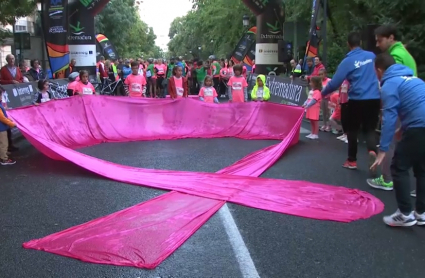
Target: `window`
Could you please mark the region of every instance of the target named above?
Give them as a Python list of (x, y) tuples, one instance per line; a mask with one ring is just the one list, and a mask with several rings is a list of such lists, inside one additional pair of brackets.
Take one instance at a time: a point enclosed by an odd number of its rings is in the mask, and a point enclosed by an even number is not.
[(21, 25), (15, 25), (15, 31), (18, 32), (23, 32), (27, 31), (27, 26)]

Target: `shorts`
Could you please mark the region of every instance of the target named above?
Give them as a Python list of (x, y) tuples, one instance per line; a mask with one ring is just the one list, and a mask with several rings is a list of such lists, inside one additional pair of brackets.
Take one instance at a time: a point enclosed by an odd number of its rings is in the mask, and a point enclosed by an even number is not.
[(156, 80), (156, 86), (160, 88), (161, 89), (165, 88), (163, 86), (163, 82), (165, 78), (163, 77), (165, 76), (158, 76)]

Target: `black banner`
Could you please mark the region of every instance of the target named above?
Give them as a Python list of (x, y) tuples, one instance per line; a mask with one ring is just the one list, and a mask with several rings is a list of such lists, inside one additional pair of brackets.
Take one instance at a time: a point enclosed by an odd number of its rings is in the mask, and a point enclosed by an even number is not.
[(59, 78), (63, 78), (66, 70), (69, 66), (69, 50), (67, 37), (68, 29), (68, 9), (67, 0), (44, 0), (42, 3), (42, 24), (45, 43), (51, 71)]
[[(274, 76), (270, 75), (266, 77), (266, 85), (270, 90), (271, 97), (270, 100), (272, 102), (290, 105), (298, 106), (302, 106), (306, 100), (308, 95), (308, 85), (306, 81), (297, 78), (293, 80), (287, 77)], [(248, 91), (249, 95), (256, 82), (257, 74), (253, 74), (248, 77), (249, 83)]]
[(253, 45), (255, 45), (255, 32), (256, 28), (252, 27), (250, 30), (245, 33), (236, 46), (231, 56), (231, 58), (235, 63), (239, 63), (243, 61), (245, 57)]
[(96, 74), (96, 40), (94, 22), (94, 17), (90, 12), (83, 4), (83, 1), (86, 5), (88, 1), (80, 0), (68, 0), (69, 18), (69, 28), (68, 39), (70, 55), (70, 58), (76, 60), (76, 64), (75, 68), (78, 70), (88, 70), (90, 75), (95, 76)]
[(269, 0), (264, 12), (257, 17), (256, 53), (255, 58), (257, 72), (263, 74), (269, 74), (271, 71), (278, 75), (283, 70), (283, 64), (278, 62), (278, 41), (283, 39), (283, 25), (285, 21), (285, 7), (282, 0)]

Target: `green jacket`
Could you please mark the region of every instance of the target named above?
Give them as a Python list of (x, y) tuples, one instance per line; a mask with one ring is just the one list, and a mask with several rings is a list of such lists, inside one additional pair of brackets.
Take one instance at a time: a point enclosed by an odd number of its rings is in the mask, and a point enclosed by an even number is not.
[[(268, 87), (266, 85), (266, 76), (261, 74), (256, 77), (258, 79), (259, 77), (262, 81), (263, 83), (263, 95), (262, 97), (264, 101), (266, 101), (270, 99), (270, 91)], [(254, 86), (252, 91), (251, 94), (251, 99), (253, 100), (257, 99), (258, 83), (258, 81), (256, 81), (256, 85)]]
[(391, 56), (395, 59), (396, 63), (404, 65), (410, 68), (414, 72), (414, 76), (417, 76), (417, 68), (415, 60), (401, 42), (395, 42), (388, 50)]

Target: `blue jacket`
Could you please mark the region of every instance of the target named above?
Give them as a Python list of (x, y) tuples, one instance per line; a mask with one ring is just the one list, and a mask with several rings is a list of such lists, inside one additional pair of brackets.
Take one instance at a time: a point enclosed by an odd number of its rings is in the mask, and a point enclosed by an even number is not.
[[(7, 131), (10, 127), (4, 123), (0, 121), (0, 132), (2, 132)], [(6, 111), (2, 104), (0, 102), (0, 108), (1, 112), (0, 113), (3, 113), (4, 117), (8, 118)]]
[(383, 107), (382, 122), (380, 145), (380, 150), (384, 152), (388, 150), (395, 132), (397, 118), (399, 117), (401, 122), (401, 127), (403, 131), (412, 128), (425, 128), (425, 82), (414, 76), (413, 71), (404, 65), (394, 64), (386, 70), (381, 81), (381, 94)]
[(179, 61), (175, 64), (178, 66), (182, 68), (182, 75), (185, 76), (186, 75), (185, 72), (185, 67), (183, 63), (184, 62)]
[(378, 83), (374, 67), (375, 54), (360, 48), (356, 48), (350, 51), (339, 65), (335, 74), (332, 79), (322, 91), (322, 96), (326, 96), (338, 89), (346, 78), (350, 84), (348, 95), (349, 99), (357, 100), (380, 99), (380, 95)]

